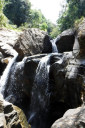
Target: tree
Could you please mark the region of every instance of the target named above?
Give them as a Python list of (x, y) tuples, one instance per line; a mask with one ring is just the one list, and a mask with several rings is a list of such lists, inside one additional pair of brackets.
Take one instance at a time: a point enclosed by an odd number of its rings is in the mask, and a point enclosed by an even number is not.
[(40, 10), (38, 10), (34, 9), (36, 10), (31, 10), (31, 27), (38, 28), (39, 28), (40, 25), (42, 21), (42, 14)]
[(60, 33), (58, 26), (57, 26), (53, 28), (51, 33), (50, 34), (51, 38), (56, 38)]
[(47, 31), (47, 27), (48, 27), (46, 22), (43, 22), (40, 27), (41, 29), (42, 30)]
[(0, 27), (4, 27), (2, 26), (6, 27), (8, 20), (4, 14), (3, 13), (4, 1), (5, 0), (0, 0)]
[(57, 25), (54, 25), (51, 21), (47, 20), (46, 23), (47, 21), (47, 31), (49, 35), (50, 35), (50, 34), (56, 26)]
[(0, 0), (0, 14), (3, 10), (4, 0)]
[(64, 31), (64, 30), (74, 26), (74, 24), (76, 20), (82, 18), (80, 17), (85, 16), (85, 1), (83, 0), (84, 1), (78, 0), (67, 0), (66, 9), (65, 8), (64, 13), (63, 11), (59, 19), (58, 20), (58, 24), (60, 28), (61, 32)]
[(5, 5), (4, 9), (4, 13), (7, 17), (12, 23), (17, 25), (18, 26), (19, 26), (24, 23), (28, 20), (28, 17), (30, 20), (30, 13), (31, 3), (27, 0), (9, 0), (7, 4)]

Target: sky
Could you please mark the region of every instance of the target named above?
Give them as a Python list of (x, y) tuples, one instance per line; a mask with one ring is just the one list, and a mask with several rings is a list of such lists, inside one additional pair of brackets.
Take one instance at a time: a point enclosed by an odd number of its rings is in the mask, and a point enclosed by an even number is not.
[(32, 9), (40, 9), (43, 14), (46, 18), (47, 19), (48, 19), (55, 24), (56, 24), (56, 20), (57, 20), (59, 16), (59, 12), (62, 10), (62, 6), (65, 2), (65, 0), (30, 0), (30, 1), (32, 5)]

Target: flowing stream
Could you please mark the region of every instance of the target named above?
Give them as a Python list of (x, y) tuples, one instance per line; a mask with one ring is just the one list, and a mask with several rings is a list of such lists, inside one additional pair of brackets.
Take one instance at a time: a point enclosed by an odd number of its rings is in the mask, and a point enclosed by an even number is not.
[(52, 52), (54, 53), (58, 52), (58, 50), (56, 44), (56, 39), (52, 39), (54, 40), (51, 40), (52, 46)]
[(45, 114), (49, 105), (49, 100), (50, 94), (48, 93), (49, 89), (49, 77), (50, 61), (50, 56), (52, 55), (48, 55), (48, 56), (43, 57), (39, 63), (38, 66), (36, 70), (36, 74), (34, 82), (34, 86), (32, 90), (32, 95), (30, 109), (31, 107), (30, 112), (30, 114), (29, 121), (27, 122), (31, 123), (32, 127), (33, 128), (45, 128), (45, 118), (41, 116), (43, 116), (43, 111), (44, 113)]
[(12, 67), (12, 66), (16, 60), (16, 59), (18, 56), (18, 54), (15, 50), (11, 49), (11, 54), (14, 55), (13, 59), (11, 60), (10, 61), (3, 73), (2, 77), (1, 75), (0, 84), (0, 93), (4, 94), (3, 93), (5, 89), (6, 85), (6, 84), (8, 81), (10, 71)]
[[(36, 70), (36, 73), (34, 81), (34, 85), (32, 89), (31, 100), (29, 116), (28, 122), (31, 124), (32, 128), (49, 128), (48, 123), (48, 117), (50, 102), (50, 98), (51, 92), (49, 90), (49, 79), (50, 63), (50, 59), (52, 55), (58, 53), (57, 47), (56, 44), (56, 39), (55, 39), (51, 41), (52, 43), (52, 52), (54, 53), (49, 54), (41, 59)], [(21, 93), (22, 95), (23, 78), (21, 81), (21, 79), (23, 76), (23, 71), (24, 65), (26, 61), (27, 58), (26, 57), (20, 62), (16, 62), (16, 58), (18, 57), (18, 53), (14, 50), (12, 48), (11, 52), (14, 57), (12, 58), (4, 71), (2, 77), (1, 75), (0, 84), (0, 93), (2, 93), (5, 98), (6, 96), (6, 100), (7, 100), (11, 102), (10, 98), (11, 100), (12, 98), (12, 103), (14, 103), (16, 99), (21, 99), (22, 101)], [(16, 87), (17, 80), (21, 82), (17, 84), (19, 85), (17, 86)], [(20, 72), (19, 75), (18, 77), (17, 72)], [(5, 97), (4, 94), (4, 90), (5, 92)]]
[(46, 120), (50, 117), (47, 117), (47, 116), (49, 112), (48, 113), (49, 109), (48, 111), (50, 104), (50, 98), (51, 92), (49, 92), (49, 79), (50, 63), (50, 59), (53, 54), (54, 52), (54, 54), (58, 53), (57, 47), (56, 44), (56, 39), (52, 40), (51, 39), (52, 47), (52, 53), (47, 55), (48, 56), (43, 57), (39, 63), (37, 69), (36, 68), (36, 73), (35, 77), (34, 84), (32, 91), (31, 101), (30, 110), (29, 118), (28, 122), (31, 124), (32, 128), (49, 128), (48, 124), (47, 123), (48, 121)]
[(16, 103), (22, 102), (23, 94), (23, 80), (24, 82), (23, 78), (24, 80), (23, 76), (24, 78), (23, 74), (24, 70), (24, 65), (27, 59), (27, 57), (24, 57), (22, 61), (21, 62), (17, 62), (15, 61), (10, 71), (9, 79), (7, 84), (6, 85), (4, 96), (6, 100), (12, 102), (14, 105), (16, 101)]

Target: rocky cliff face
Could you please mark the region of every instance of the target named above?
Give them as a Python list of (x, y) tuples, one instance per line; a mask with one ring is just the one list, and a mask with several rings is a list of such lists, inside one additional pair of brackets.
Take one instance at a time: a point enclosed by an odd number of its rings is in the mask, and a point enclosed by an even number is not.
[[(9, 70), (7, 76), (5, 74), (6, 80), (3, 92), (4, 98), (8, 101), (21, 108), (24, 112), (26, 116), (29, 123), (30, 123), (32, 128), (50, 128), (52, 124), (52, 128), (63, 127), (67, 128), (68, 126), (73, 128), (73, 127), (77, 128), (81, 126), (84, 127), (84, 107), (76, 108), (81, 106), (85, 99), (85, 88), (84, 84), (85, 84), (85, 75), (84, 40), (84, 27), (85, 25), (83, 21), (79, 26), (77, 30), (70, 29), (63, 32), (55, 39), (55, 43), (57, 47), (59, 53), (52, 53), (52, 45), (49, 37), (46, 32), (41, 31), (37, 29), (28, 29), (21, 33), (6, 30), (8, 31), (5, 36), (3, 30), (0, 30), (0, 40), (1, 38), (0, 45), (0, 76), (3, 76), (5, 69)], [(21, 110), (16, 107), (12, 106), (10, 103), (6, 109), (2, 112), (4, 113), (2, 127), (19, 128), (29, 127), (25, 120), (21, 125), (20, 119), (23, 118), (25, 119), (25, 116), (20, 117)], [(12, 118), (13, 116), (13, 120), (11, 117), (12, 111), (14, 112)], [(6, 36), (9, 35), (13, 32), (13, 36)], [(0, 105), (4, 107), (3, 103)], [(68, 113), (64, 115), (65, 112)], [(9, 119), (11, 118), (13, 122)], [(69, 109), (73, 109), (72, 111)], [(16, 119), (16, 123), (14, 122)], [(65, 111), (69, 110), (68, 112)], [(16, 55), (17, 52), (17, 57)]]
[[(85, 20), (82, 20), (84, 21), (80, 24), (79, 25), (76, 31), (75, 32), (75, 40), (73, 46), (73, 52), (71, 53), (73, 53), (72, 57), (74, 58), (69, 58), (68, 64), (67, 64), (66, 68), (64, 68), (66, 72), (67, 72), (64, 81), (66, 78), (66, 82), (68, 86), (67, 85), (68, 90), (67, 92), (70, 97), (66, 98), (69, 99), (68, 102), (69, 103), (70, 103), (70, 99), (72, 104), (70, 105), (75, 105), (74, 108), (76, 109), (71, 109), (66, 112), (62, 117), (63, 118), (61, 118), (56, 121), (55, 122), (52, 126), (51, 128), (59, 128), (57, 127), (62, 128), (60, 127), (64, 128), (68, 128), (66, 127), (72, 128), (76, 128), (80, 127), (84, 128), (85, 126), (84, 113), (85, 115), (84, 108), (84, 104), (81, 107), (77, 108), (75, 107), (79, 106), (78, 103), (82, 102), (84, 103), (85, 99), (85, 80), (84, 76), (85, 76), (84, 72), (85, 68), (85, 53), (84, 46), (85, 30), (84, 31), (85, 24)], [(75, 97), (81, 97), (80, 100), (74, 98)], [(64, 93), (63, 97), (65, 97), (65, 94), (67, 93)], [(79, 94), (79, 90), (81, 90), (80, 92)], [(71, 92), (68, 91), (70, 90)], [(73, 100), (75, 99), (75, 101)], [(73, 91), (74, 90), (76, 91)], [(73, 96), (74, 95), (76, 96)], [(76, 103), (78, 104), (75, 104)]]

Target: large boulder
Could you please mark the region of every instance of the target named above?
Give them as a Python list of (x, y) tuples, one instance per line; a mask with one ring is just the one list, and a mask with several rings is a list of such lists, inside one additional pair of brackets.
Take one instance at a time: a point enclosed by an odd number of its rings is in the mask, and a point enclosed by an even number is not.
[(56, 43), (59, 54), (60, 53), (71, 51), (73, 50), (73, 46), (75, 38), (75, 34), (74, 36), (75, 31), (73, 29), (70, 29), (66, 30), (59, 35), (58, 36), (56, 39)]
[(11, 30), (9, 30), (5, 28), (0, 28), (0, 77), (2, 75), (4, 70), (12, 57), (15, 56), (13, 48), (16, 42), (19, 37), (19, 36), (21, 33), (22, 32), (18, 32)]
[(34, 28), (30, 28), (32, 29), (25, 30), (21, 35), (17, 41), (14, 47), (15, 50), (16, 48), (16, 51), (21, 55), (19, 56), (30, 55), (39, 54), (43, 52), (44, 53), (51, 53), (52, 52), (52, 48), (49, 37), (45, 31), (41, 31), (41, 30)]
[(26, 30), (25, 30), (22, 32), (18, 32), (11, 30), (1, 28), (0, 31), (0, 51), (3, 55), (5, 59), (5, 57), (14, 56), (14, 54), (10, 51), (14, 48), (19, 54), (19, 58), (21, 58), (21, 60), (24, 56), (29, 55), (31, 55), (43, 53), (51, 53), (52, 51), (52, 46), (50, 41), (50, 37), (48, 35), (45, 31), (41, 31), (40, 29), (34, 28), (30, 28)]
[[(24, 125), (23, 127), (23, 122), (20, 117), (20, 113), (16, 112), (19, 111), (20, 111), (19, 107), (18, 110), (14, 108), (16, 107), (12, 106), (14, 105), (10, 103), (5, 101), (3, 98), (3, 97), (0, 93), (0, 128), (24, 128)], [(23, 118), (24, 116), (24, 121), (26, 117), (25, 117), (23, 112), (22, 111), (21, 109), (22, 115)], [(27, 127), (29, 126), (25, 125), (26, 127), (25, 128), (29, 128)], [(26, 125), (27, 123), (27, 121), (25, 121)]]
[(0, 28), (0, 52), (2, 52), (4, 56), (5, 57), (6, 57), (10, 55), (11, 55), (11, 51), (10, 50), (15, 46), (17, 39), (18, 41), (19, 36), (21, 33), (22, 32), (18, 32), (4, 28)]
[[(49, 123), (52, 123), (57, 119), (61, 118), (63, 115), (68, 109), (77, 107), (81, 105), (82, 103), (81, 95), (83, 86), (83, 78), (84, 72), (81, 72), (84, 70), (85, 64), (82, 60), (82, 62), (79, 60), (75, 59), (72, 53), (73, 52), (66, 52), (62, 54), (53, 55), (50, 60), (51, 65), (50, 69), (49, 78), (49, 84), (50, 82), (49, 88), (49, 92), (51, 92), (50, 99), (50, 105), (49, 110), (50, 108), (49, 121), (50, 119)], [(82, 64), (82, 68), (81, 66)]]
[(58, 120), (53, 124), (51, 128), (85, 128), (85, 106), (83, 106), (75, 109), (71, 109), (66, 112), (63, 117)]

